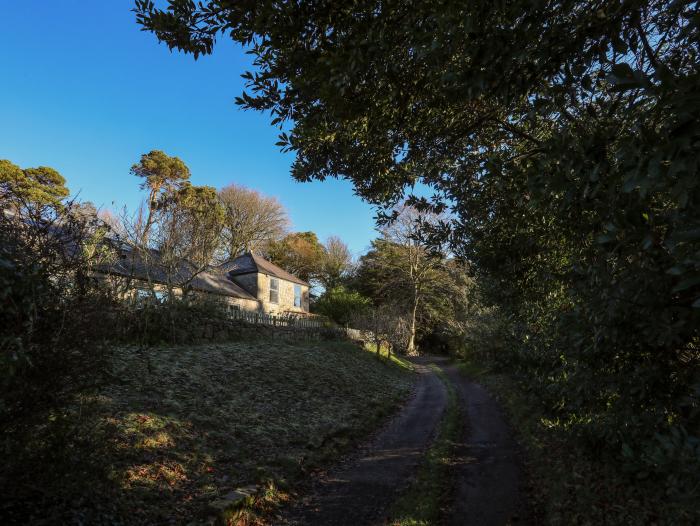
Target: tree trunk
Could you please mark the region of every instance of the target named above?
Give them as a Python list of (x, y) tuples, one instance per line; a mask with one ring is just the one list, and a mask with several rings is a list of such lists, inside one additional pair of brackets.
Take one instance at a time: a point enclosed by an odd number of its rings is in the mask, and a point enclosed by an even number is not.
[(149, 196), (148, 213), (146, 221), (143, 230), (142, 234), (141, 241), (142, 246), (146, 246), (148, 242), (149, 232), (152, 225), (153, 219), (154, 210), (156, 206), (157, 202), (156, 197), (156, 190), (152, 190)]
[(416, 323), (417, 311), (419, 299), (417, 289), (414, 293), (414, 298), (412, 311), (411, 316), (410, 330), (408, 343), (407, 348), (407, 355), (415, 355), (416, 353), (415, 339), (416, 333)]

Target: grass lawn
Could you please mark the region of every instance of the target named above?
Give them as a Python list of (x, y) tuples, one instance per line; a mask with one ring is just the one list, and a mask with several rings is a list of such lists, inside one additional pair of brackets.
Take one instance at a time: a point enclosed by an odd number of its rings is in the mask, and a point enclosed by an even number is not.
[(414, 376), (404, 364), (382, 360), (350, 344), (341, 342), (290, 344), (275, 342), (249, 342), (149, 349), (123, 348), (116, 351), (114, 383), (79, 410), (81, 431), (65, 446), (76, 450), (76, 463), (55, 468), (66, 471), (59, 477), (47, 473), (43, 495), (35, 504), (33, 524), (77, 520), (87, 523), (198, 523), (211, 514), (210, 503), (240, 487), (253, 484), (268, 489), (267, 499), (258, 499), (257, 507), (273, 505), (299, 477), (337, 457), (379, 424), (409, 394)]

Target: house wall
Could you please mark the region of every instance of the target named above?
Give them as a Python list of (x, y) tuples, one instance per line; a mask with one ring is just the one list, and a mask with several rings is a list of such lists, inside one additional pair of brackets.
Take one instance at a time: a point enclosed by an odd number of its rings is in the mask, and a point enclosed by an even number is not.
[[(121, 299), (126, 300), (135, 298), (139, 290), (150, 292), (152, 286), (153, 292), (166, 294), (169, 288), (164, 284), (154, 283), (150, 285), (147, 281), (131, 278), (122, 277), (113, 275), (97, 275), (97, 277), (110, 284), (116, 290), (120, 291), (118, 295)], [(233, 307), (237, 306), (241, 309), (249, 311), (259, 311), (262, 303), (258, 300), (241, 298), (216, 294), (208, 292), (193, 290), (190, 294), (205, 298), (215, 299)], [(180, 287), (173, 287), (173, 291), (176, 297), (182, 296), (182, 291)]]
[(258, 298), (262, 304), (263, 310), (268, 313), (275, 314), (295, 313), (306, 314), (309, 312), (309, 293), (308, 286), (301, 285), (302, 299), (302, 307), (294, 307), (294, 283), (278, 278), (271, 277), (278, 280), (279, 284), (279, 303), (274, 303), (270, 302), (270, 276), (258, 272), (257, 277), (257, 282)]
[(224, 297), (226, 303), (232, 306), (238, 306), (243, 310), (252, 311), (256, 311), (260, 310), (260, 302), (256, 300), (252, 300), (240, 298), (228, 297)]
[(259, 275), (256, 271), (255, 273), (243, 274), (234, 276), (233, 280), (239, 285), (252, 295), (259, 298), (258, 291), (260, 290), (259, 285), (259, 281), (258, 277)]

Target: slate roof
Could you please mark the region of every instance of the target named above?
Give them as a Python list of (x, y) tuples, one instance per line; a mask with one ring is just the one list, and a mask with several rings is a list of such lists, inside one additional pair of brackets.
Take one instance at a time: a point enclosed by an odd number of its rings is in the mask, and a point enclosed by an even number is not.
[(226, 272), (231, 276), (253, 273), (257, 272), (309, 287), (308, 283), (288, 272), (259, 255), (249, 252), (219, 266), (218, 268)]
[[(100, 272), (128, 277), (146, 281), (150, 278), (153, 283), (167, 284), (167, 275), (162, 265), (158, 264), (160, 254), (155, 250), (149, 250), (148, 258), (153, 262), (145, 261), (139, 252), (124, 247), (118, 251), (120, 255), (116, 261), (99, 266), (96, 270)], [(197, 274), (189, 284), (192, 289), (221, 295), (257, 301), (257, 299), (229, 278), (217, 268), (211, 268)], [(184, 260), (179, 263), (172, 276), (172, 282), (175, 284), (187, 281), (195, 270), (193, 265)]]

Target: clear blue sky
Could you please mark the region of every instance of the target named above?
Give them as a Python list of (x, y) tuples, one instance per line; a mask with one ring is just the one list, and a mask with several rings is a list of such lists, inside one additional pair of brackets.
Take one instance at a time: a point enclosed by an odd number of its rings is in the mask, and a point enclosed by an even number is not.
[(353, 195), (351, 184), (343, 181), (296, 183), (288, 173), (293, 156), (282, 154), (276, 146), (277, 129), (269, 125), (268, 115), (242, 111), (233, 103), (244, 87), (240, 75), (248, 67), (249, 59), (235, 44), (222, 38), (213, 56), (198, 59), (171, 52), (150, 33), (141, 32), (131, 12), (132, 0), (0, 0), (0, 156), (24, 167), (48, 165), (62, 173), (72, 191), (104, 208), (136, 207), (141, 197), (137, 179), (129, 173), (129, 168), (144, 153), (156, 148), (181, 158), (191, 169), (193, 183), (219, 188), (234, 181), (278, 198), (289, 210), (294, 230), (314, 230), (322, 240), (335, 233), (345, 240), (355, 254), (363, 252), (375, 234), (372, 208)]

